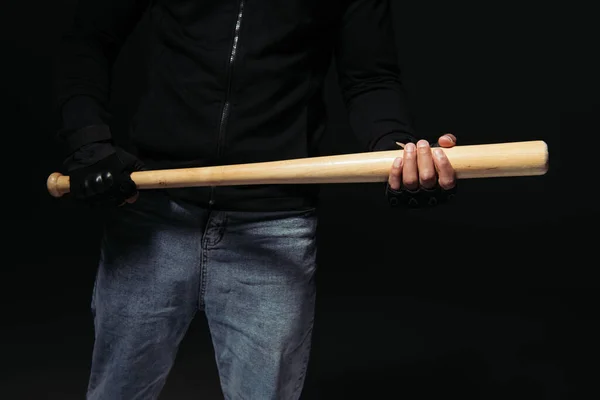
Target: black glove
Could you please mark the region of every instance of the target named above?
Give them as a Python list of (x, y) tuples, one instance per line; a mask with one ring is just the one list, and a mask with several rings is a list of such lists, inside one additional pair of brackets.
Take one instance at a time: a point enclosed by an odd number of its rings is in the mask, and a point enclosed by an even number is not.
[(120, 205), (137, 194), (137, 188), (130, 176), (132, 172), (143, 169), (143, 163), (131, 154), (118, 147), (113, 145), (108, 127), (101, 125), (97, 125), (84, 128), (74, 132), (63, 133), (63, 137), (70, 153), (64, 162), (64, 166), (70, 178), (70, 192), (75, 199), (83, 203), (97, 207), (111, 207)]
[(399, 207), (401, 206), (413, 208), (430, 207), (448, 203), (454, 199), (457, 190), (457, 186), (455, 186), (451, 189), (447, 190), (443, 189), (437, 185), (432, 189), (427, 189), (421, 188), (415, 191), (410, 191), (405, 189), (395, 190), (390, 187), (389, 184), (386, 184), (386, 197), (391, 207)]

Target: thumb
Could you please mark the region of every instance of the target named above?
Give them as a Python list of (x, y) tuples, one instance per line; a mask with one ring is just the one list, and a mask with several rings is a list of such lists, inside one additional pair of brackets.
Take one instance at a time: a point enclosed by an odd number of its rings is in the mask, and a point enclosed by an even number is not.
[(144, 163), (134, 155), (124, 150), (123, 148), (117, 147), (116, 149), (117, 155), (125, 167), (128, 172), (139, 171), (145, 168)]
[(439, 146), (442, 147), (447, 148), (455, 146), (457, 141), (456, 137), (453, 134), (447, 133), (439, 137), (438, 142)]

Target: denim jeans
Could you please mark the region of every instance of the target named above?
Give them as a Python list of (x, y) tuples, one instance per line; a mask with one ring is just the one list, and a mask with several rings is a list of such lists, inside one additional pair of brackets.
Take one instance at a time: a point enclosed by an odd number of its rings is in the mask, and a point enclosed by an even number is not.
[(120, 207), (107, 218), (98, 271), (93, 293), (92, 307), (95, 329), (95, 340), (87, 398), (91, 400), (129, 400), (158, 398), (172, 366), (180, 343), (197, 310), (205, 312), (213, 342), (222, 391), (226, 399), (277, 400), (299, 399), (304, 381), (310, 349), (315, 300), (316, 240), (316, 210), (265, 212), (236, 212), (208, 210), (194, 205), (174, 201), (162, 191), (142, 191), (137, 203)]

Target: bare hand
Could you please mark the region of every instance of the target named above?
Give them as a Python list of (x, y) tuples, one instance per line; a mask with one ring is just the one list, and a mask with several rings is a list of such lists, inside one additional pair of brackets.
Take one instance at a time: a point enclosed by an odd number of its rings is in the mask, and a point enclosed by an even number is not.
[[(415, 192), (421, 189), (428, 190), (432, 190), (438, 187), (444, 190), (452, 190), (456, 185), (455, 171), (442, 149), (438, 148), (431, 148), (429, 143), (425, 140), (419, 140), (417, 144), (409, 143), (404, 146), (404, 150), (403, 157), (396, 158), (390, 171), (388, 182), (391, 189), (396, 191), (405, 190), (411, 192)], [(438, 140), (438, 145), (442, 148), (450, 148), (456, 145), (457, 140), (455, 136), (451, 134), (444, 134)]]

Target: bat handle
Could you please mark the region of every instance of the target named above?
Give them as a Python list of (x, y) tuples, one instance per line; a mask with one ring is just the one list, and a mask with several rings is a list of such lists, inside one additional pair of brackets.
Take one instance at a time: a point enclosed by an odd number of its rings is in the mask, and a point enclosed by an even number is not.
[(56, 198), (59, 198), (66, 194), (70, 191), (69, 176), (63, 176), (60, 172), (55, 172), (50, 175), (47, 180), (47, 187), (49, 194)]

